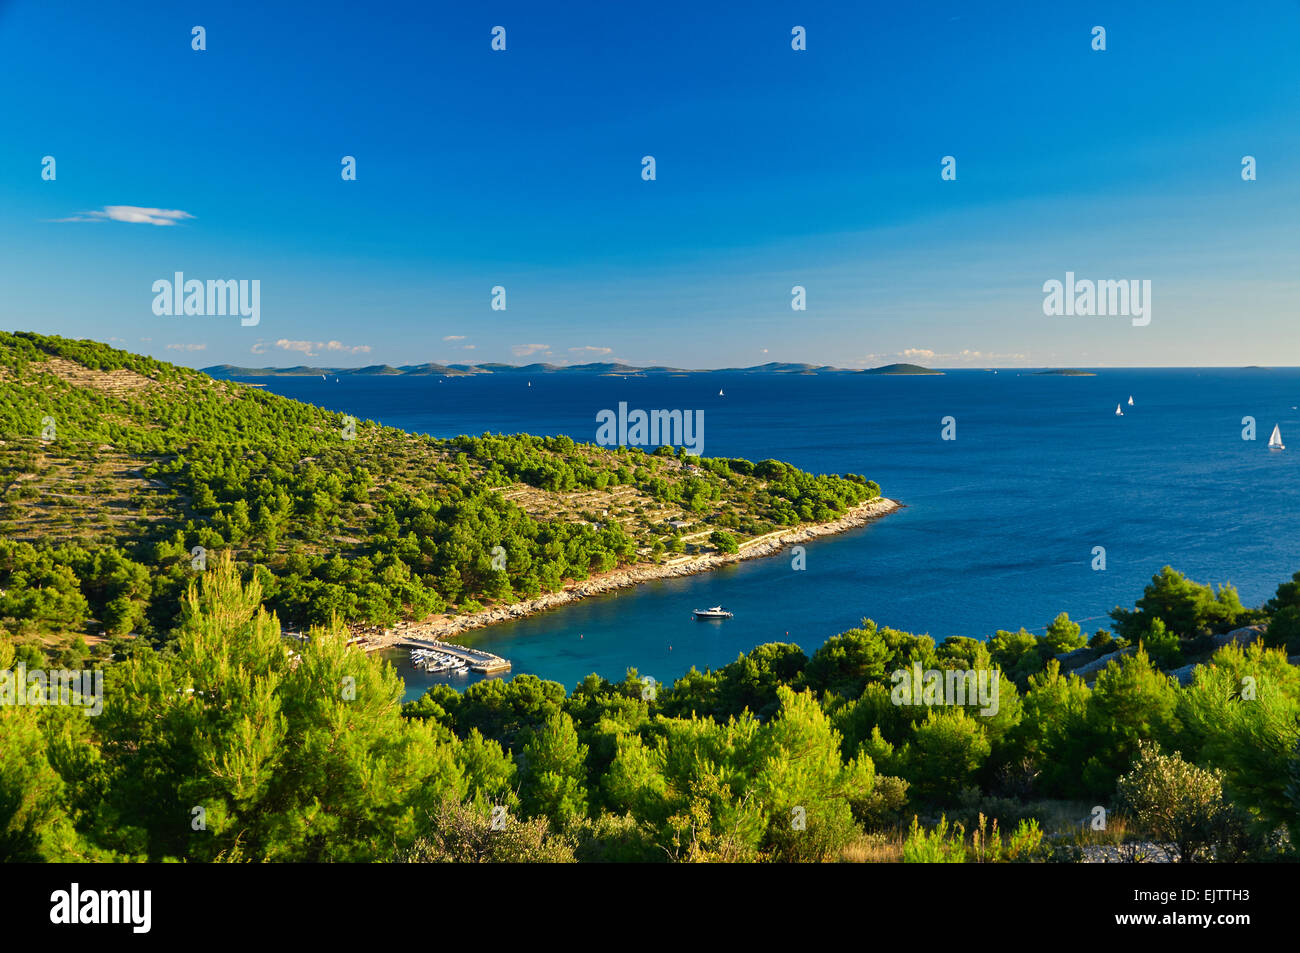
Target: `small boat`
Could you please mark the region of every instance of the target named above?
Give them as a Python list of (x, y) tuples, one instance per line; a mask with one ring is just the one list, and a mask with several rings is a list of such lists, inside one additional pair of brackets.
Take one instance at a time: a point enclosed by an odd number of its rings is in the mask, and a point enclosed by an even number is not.
[(1280, 429), (1279, 425), (1275, 425), (1269, 440), (1268, 447), (1271, 450), (1281, 450), (1285, 449), (1280, 433)]
[(1133, 397), (1130, 395), (1127, 402), (1130, 407), (1134, 406), (1134, 404)]
[(724, 394), (723, 389), (720, 389), (718, 397), (719, 396), (721, 397), (725, 395)]
[(723, 619), (732, 618), (734, 614), (724, 609), (720, 605), (706, 609), (696, 609), (693, 613), (697, 619)]
[(1123, 412), (1120, 404), (1117, 404), (1115, 411), (1115, 415), (1119, 416), (1123, 416)]

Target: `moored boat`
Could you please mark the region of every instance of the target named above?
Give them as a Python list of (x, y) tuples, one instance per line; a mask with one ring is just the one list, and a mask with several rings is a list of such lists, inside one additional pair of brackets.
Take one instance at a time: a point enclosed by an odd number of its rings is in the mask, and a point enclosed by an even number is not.
[(697, 619), (723, 619), (732, 618), (734, 614), (724, 609), (720, 605), (706, 609), (696, 609), (693, 613)]

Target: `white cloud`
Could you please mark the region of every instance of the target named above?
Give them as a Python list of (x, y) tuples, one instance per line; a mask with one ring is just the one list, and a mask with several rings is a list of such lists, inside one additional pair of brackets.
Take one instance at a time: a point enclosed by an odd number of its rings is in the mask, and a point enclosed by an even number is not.
[(573, 347), (568, 348), (569, 352), (604, 356), (612, 353), (612, 349), (608, 347), (585, 346)]
[(349, 346), (335, 340), (331, 340), (324, 345), (326, 350), (334, 352), (343, 352), (351, 354), (368, 353), (372, 350), (371, 346), (365, 345), (355, 345)]
[(550, 346), (545, 344), (528, 344), (512, 346), (512, 354), (517, 357), (526, 357), (531, 356), (539, 352), (548, 352)]
[(166, 345), (166, 349), (171, 350), (192, 352), (205, 350), (208, 345), (201, 343), (199, 344), (190, 343), (186, 344), (170, 344)]
[(441, 340), (446, 341), (457, 341), (464, 340), (466, 336), (464, 335), (447, 335)]
[(873, 365), (885, 363), (922, 361), (946, 366), (959, 366), (963, 365), (988, 366), (1003, 362), (1026, 362), (1030, 357), (1022, 353), (1002, 353), (965, 349), (955, 352), (940, 352), (927, 348), (907, 348), (900, 352), (867, 354), (862, 363)]
[(160, 226), (171, 226), (181, 220), (195, 218), (191, 213), (180, 210), (118, 205), (104, 207), (101, 211), (87, 211), (68, 218), (55, 220), (59, 222), (88, 222), (111, 221), (138, 224), (148, 224)]
[[(313, 357), (323, 352), (354, 354), (369, 353), (372, 348), (368, 345), (346, 345), (336, 340), (325, 342), (315, 342), (304, 340), (279, 339), (275, 342), (275, 346), (284, 350), (301, 353), (306, 356)], [(254, 345), (254, 353), (264, 353), (256, 350), (259, 345)]]

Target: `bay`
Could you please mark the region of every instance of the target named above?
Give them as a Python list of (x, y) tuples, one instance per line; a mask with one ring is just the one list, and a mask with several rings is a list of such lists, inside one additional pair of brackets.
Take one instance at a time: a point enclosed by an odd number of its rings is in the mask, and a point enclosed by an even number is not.
[[(1041, 630), (1062, 610), (1090, 631), (1107, 626), (1110, 608), (1132, 604), (1152, 575), (1167, 563), (1201, 582), (1236, 584), (1246, 605), (1259, 605), (1300, 566), (1300, 508), (1295, 504), (1300, 450), (1268, 451), (1265, 443), (1275, 423), (1289, 443), (1300, 449), (1300, 369), (1101, 369), (1091, 378), (1002, 369), (947, 371), (943, 376), (781, 375), (725, 372), (621, 378), (571, 373), (430, 377), (257, 378), (273, 392), (399, 428), (441, 437), (488, 432), (558, 434), (593, 443), (600, 409), (704, 410), (704, 455), (780, 459), (814, 472), (864, 474), (907, 507), (866, 527), (806, 543), (806, 571), (793, 570), (790, 551), (679, 579), (654, 582), (467, 634), (465, 641), (511, 659), (514, 669), (573, 686), (590, 672), (620, 680), (629, 667), (667, 682), (693, 667), (717, 667), (764, 642), (791, 641), (810, 653), (828, 637), (871, 618), (884, 625), (933, 635), (987, 638), (1000, 628)], [(464, 686), (477, 676), (430, 676), (412, 669), (397, 652), (392, 656), (414, 698), (437, 679)], [(720, 603), (736, 613), (732, 621), (696, 622), (690, 610)], [(1255, 441), (1241, 439), (1246, 415), (1258, 421)], [(956, 421), (956, 440), (941, 440), (942, 419)], [(1092, 569), (1097, 546), (1105, 548), (1106, 570)]]

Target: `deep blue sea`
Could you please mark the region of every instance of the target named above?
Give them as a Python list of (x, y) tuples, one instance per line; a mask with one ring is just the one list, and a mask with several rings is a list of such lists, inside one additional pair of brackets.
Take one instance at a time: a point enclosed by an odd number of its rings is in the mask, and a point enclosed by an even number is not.
[[(600, 409), (704, 409), (704, 455), (781, 459), (813, 472), (862, 473), (907, 508), (858, 530), (806, 543), (806, 571), (793, 571), (789, 552), (678, 580), (656, 582), (472, 633), (465, 640), (511, 659), (514, 673), (531, 673), (572, 686), (590, 672), (619, 680), (628, 667), (669, 682), (689, 669), (721, 666), (764, 641), (793, 641), (810, 653), (828, 637), (869, 619), (932, 636), (988, 637), (999, 628), (1041, 630), (1062, 609), (1093, 632), (1115, 605), (1131, 606), (1153, 574), (1168, 563), (1202, 583), (1233, 582), (1247, 605), (1259, 605), (1300, 566), (1300, 369), (1099, 370), (1096, 377), (1041, 376), (1005, 368), (999, 371), (949, 371), (943, 376), (784, 376), (729, 374), (634, 378), (553, 375), (469, 377), (259, 378), (273, 392), (403, 429), (441, 436), (489, 432), (558, 434), (593, 443)], [(720, 604), (736, 613), (726, 622), (696, 622), (691, 609)], [(413, 670), (396, 656), (412, 698), (436, 678)], [(1270, 453), (1265, 442), (1277, 423), (1290, 449)], [(1242, 440), (1243, 416), (1257, 419), (1257, 440)], [(956, 419), (956, 440), (941, 440), (941, 419)], [(1105, 547), (1106, 570), (1092, 569), (1095, 546)]]

